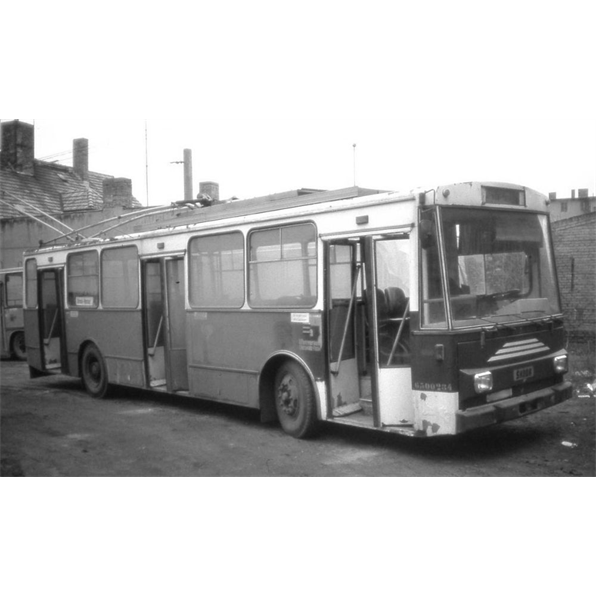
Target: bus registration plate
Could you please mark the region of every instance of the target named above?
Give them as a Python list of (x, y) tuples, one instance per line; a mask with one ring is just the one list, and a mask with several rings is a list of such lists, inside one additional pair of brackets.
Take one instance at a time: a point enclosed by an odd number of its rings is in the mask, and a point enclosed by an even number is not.
[(514, 381), (522, 381), (528, 379), (534, 375), (534, 368), (531, 366), (527, 367), (514, 370)]

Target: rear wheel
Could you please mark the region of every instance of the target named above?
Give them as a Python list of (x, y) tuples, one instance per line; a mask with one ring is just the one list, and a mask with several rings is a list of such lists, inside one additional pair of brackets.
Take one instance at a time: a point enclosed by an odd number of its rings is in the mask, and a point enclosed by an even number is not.
[(19, 360), (24, 361), (27, 359), (25, 343), (25, 339), (24, 332), (20, 331), (14, 334), (12, 338), (12, 352), (15, 358)]
[(108, 389), (108, 378), (106, 365), (99, 349), (93, 344), (89, 344), (84, 350), (81, 362), (81, 376), (83, 384), (86, 390), (92, 397), (101, 398), (107, 397)]
[(310, 380), (303, 368), (295, 362), (287, 361), (279, 368), (275, 380), (275, 400), (278, 417), (285, 432), (297, 438), (305, 438), (312, 435), (316, 430), (318, 425), (316, 402), (314, 389)]

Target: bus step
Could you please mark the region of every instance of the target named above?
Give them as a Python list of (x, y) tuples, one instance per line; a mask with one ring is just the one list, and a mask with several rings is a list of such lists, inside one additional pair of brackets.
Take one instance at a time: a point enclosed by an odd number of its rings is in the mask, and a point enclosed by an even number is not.
[(362, 408), (359, 403), (354, 403), (350, 404), (346, 404), (336, 408), (334, 408), (332, 413), (333, 417), (337, 417), (346, 416), (358, 412), (362, 410)]

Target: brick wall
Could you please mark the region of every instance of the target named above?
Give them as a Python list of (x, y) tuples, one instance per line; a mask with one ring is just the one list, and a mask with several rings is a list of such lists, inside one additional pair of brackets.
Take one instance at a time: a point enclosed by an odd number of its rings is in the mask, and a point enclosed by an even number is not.
[(596, 212), (558, 221), (552, 224), (555, 253), (562, 300), (568, 329), (574, 334), (594, 336), (596, 332)]

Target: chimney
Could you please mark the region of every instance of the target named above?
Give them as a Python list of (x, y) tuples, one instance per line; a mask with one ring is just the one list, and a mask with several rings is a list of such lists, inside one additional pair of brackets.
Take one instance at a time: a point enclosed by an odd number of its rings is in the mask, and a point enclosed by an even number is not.
[(571, 192), (571, 198), (574, 199), (575, 199), (575, 189), (572, 189)]
[(588, 198), (589, 196), (589, 189), (587, 188), (583, 188), (585, 189), (578, 189), (578, 198)]
[(555, 192), (550, 192), (549, 195), (549, 201), (553, 201), (557, 199), (557, 193)]
[(83, 138), (73, 140), (73, 168), (75, 173), (84, 181), (88, 181), (89, 177), (89, 157), (88, 140)]
[(34, 126), (17, 120), (2, 123), (1, 167), (10, 168), (21, 174), (34, 175)]
[(104, 208), (119, 206), (127, 208), (131, 208), (133, 199), (132, 192), (132, 183), (131, 179), (125, 178), (108, 178), (103, 180), (103, 198)]
[(184, 200), (188, 202), (192, 201), (193, 197), (192, 165), (192, 151), (189, 149), (184, 149)]
[(215, 182), (209, 182), (200, 182), (199, 187), (199, 194), (203, 194), (209, 196), (212, 200), (213, 204), (219, 202), (219, 184)]

